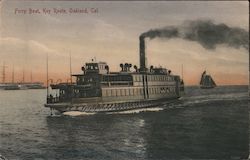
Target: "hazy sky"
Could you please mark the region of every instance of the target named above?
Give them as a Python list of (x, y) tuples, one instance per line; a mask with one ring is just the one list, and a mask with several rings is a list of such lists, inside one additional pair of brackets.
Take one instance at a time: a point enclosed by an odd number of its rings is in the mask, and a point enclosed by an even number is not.
[[(185, 20), (196, 20), (201, 19), (212, 20), (215, 24), (224, 23), (231, 27), (239, 27), (248, 31), (249, 26), (248, 15), (248, 2), (224, 1), (209, 1), (203, 2), (199, 1), (177, 2), (170, 1), (144, 2), (127, 2), (123, 1), (117, 2), (100, 1), (86, 2), (80, 1), (62, 2), (58, 1), (54, 2), (50, 1), (1, 1), (0, 42), (0, 64), (4, 62), (8, 66), (7, 70), (7, 79), (10, 80), (13, 65), (15, 69), (16, 82), (22, 80), (23, 67), (25, 71), (26, 82), (30, 80), (30, 73), (33, 72), (33, 80), (40, 81), (45, 81), (46, 69), (46, 54), (49, 53), (49, 70), (50, 78), (56, 79), (60, 78), (64, 80), (69, 77), (69, 55), (71, 52), (73, 73), (80, 73), (81, 65), (95, 57), (99, 61), (106, 61), (110, 66), (111, 71), (115, 71), (119, 70), (119, 64), (128, 62), (139, 66), (139, 38), (140, 34), (151, 29), (182, 24)], [(172, 70), (174, 74), (181, 74), (181, 66), (183, 63), (184, 69), (184, 80), (187, 85), (197, 85), (200, 79), (201, 72), (206, 69), (213, 77), (218, 84), (248, 84), (248, 51), (243, 48), (232, 48), (225, 45), (218, 45), (215, 49), (211, 50), (206, 49), (196, 42), (175, 38), (174, 39), (164, 40), (160, 39), (146, 40), (146, 52), (149, 65), (162, 66)], [(70, 13), (70, 8), (75, 9), (86, 9), (89, 13)], [(67, 13), (55, 13), (53, 9), (64, 9)], [(39, 9), (40, 13), (29, 14), (30, 9), (34, 10)], [(43, 9), (50, 10), (50, 14), (43, 12)]]

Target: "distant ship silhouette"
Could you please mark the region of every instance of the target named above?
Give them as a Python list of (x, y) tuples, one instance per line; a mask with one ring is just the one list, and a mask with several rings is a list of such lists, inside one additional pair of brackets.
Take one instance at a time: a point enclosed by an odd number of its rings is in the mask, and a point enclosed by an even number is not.
[(216, 87), (216, 84), (210, 75), (206, 74), (206, 72), (205, 70), (202, 74), (200, 82), (200, 88), (203, 89), (210, 89)]

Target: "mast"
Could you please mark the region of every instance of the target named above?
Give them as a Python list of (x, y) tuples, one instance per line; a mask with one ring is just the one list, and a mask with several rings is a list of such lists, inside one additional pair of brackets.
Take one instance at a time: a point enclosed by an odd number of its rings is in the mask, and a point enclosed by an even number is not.
[(14, 66), (13, 64), (12, 73), (12, 83), (14, 83)]
[(5, 75), (6, 76), (5, 72), (5, 68), (7, 68), (7, 65), (6, 67), (5, 62), (3, 62), (2, 71), (2, 83), (5, 83), (5, 77), (6, 79)]
[(71, 51), (70, 54), (70, 81), (72, 85), (72, 71), (71, 58)]
[(24, 84), (25, 78), (25, 70), (23, 66), (23, 74), (22, 81)]
[(184, 79), (183, 74), (183, 63), (182, 65), (181, 68), (182, 66), (181, 70), (182, 76), (182, 81)]
[(46, 77), (47, 81), (46, 79), (47, 84), (46, 82), (47, 87), (47, 98), (49, 94), (49, 90), (48, 89), (49, 89), (48, 82), (48, 75), (49, 77), (48, 72), (48, 54), (47, 52), (46, 63), (46, 74), (47, 72)]
[(32, 73), (32, 69), (31, 71), (31, 76), (30, 74), (31, 84), (33, 80)]
[[(70, 52), (70, 84), (72, 84), (72, 71), (71, 58), (71, 50)], [(71, 93), (70, 97), (71, 99), (70, 103), (72, 103), (72, 96), (73, 98), (72, 93), (72, 86), (71, 88)]]

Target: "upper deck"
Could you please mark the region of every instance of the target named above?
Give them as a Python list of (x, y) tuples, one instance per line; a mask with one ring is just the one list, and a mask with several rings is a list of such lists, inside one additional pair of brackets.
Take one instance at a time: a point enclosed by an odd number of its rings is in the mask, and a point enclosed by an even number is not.
[(134, 70), (132, 72), (131, 69), (130, 69), (132, 65), (127, 63), (123, 64), (120, 65), (122, 71), (118, 72), (110, 72), (109, 70), (109, 66), (104, 62), (92, 62), (90, 63), (86, 63), (86, 65), (82, 67), (83, 74), (79, 74), (71, 75), (76, 77), (76, 85), (90, 85), (106, 87), (119, 86), (142, 86), (146, 74), (146, 80), (149, 86), (150, 85), (164, 85), (174, 83), (176, 76), (172, 75), (170, 71), (166, 69), (161, 67), (157, 68), (150, 67), (150, 68), (151, 69), (146, 72), (140, 73), (136, 66), (134, 66)]
[(104, 62), (92, 62), (90, 63), (86, 63), (82, 68), (82, 73), (73, 75), (76, 79), (75, 83), (64, 83), (53, 85), (51, 85), (52, 89), (58, 89), (58, 93), (59, 97), (57, 101), (60, 102), (69, 101), (73, 99), (76, 102), (86, 102), (86, 99), (95, 97), (99, 97), (103, 101), (111, 101), (115, 99), (118, 100), (125, 100), (127, 101), (132, 100), (155, 99), (178, 96), (179, 95), (180, 77), (175, 75), (171, 75), (171, 71), (161, 67), (155, 68), (151, 66), (149, 70), (140, 72), (135, 65), (133, 70), (131, 69), (132, 65), (127, 63), (120, 65), (121, 69), (119, 72), (109, 72), (109, 66)]

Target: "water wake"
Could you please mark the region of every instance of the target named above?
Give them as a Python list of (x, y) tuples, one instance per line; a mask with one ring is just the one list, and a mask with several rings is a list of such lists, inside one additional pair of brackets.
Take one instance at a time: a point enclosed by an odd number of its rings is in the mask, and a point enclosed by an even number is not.
[(146, 108), (136, 109), (124, 111), (114, 112), (107, 112), (107, 114), (137, 114), (143, 112), (155, 112), (163, 110), (165, 108), (158, 107), (154, 107), (152, 108)]
[(91, 113), (76, 111), (67, 111), (69, 112), (64, 112), (63, 115), (68, 116), (73, 116), (71, 117), (78, 116), (82, 116), (89, 115), (93, 115), (96, 113)]
[(183, 107), (187, 107), (199, 105), (206, 103), (218, 102), (223, 101), (223, 102), (237, 100), (237, 101), (242, 100), (248, 100), (247, 93), (229, 93), (227, 94), (218, 94), (204, 95), (196, 96), (184, 97), (177, 103), (173, 105), (176, 107), (180, 106)]

